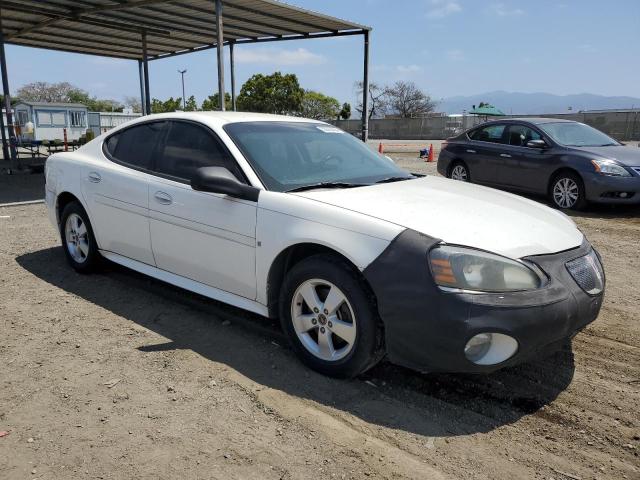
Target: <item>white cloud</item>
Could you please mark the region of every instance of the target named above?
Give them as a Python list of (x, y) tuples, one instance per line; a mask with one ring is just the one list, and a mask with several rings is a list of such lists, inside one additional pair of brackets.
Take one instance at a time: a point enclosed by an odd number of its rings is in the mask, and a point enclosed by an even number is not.
[(432, 18), (442, 18), (452, 14), (458, 13), (462, 11), (462, 7), (460, 6), (459, 2), (451, 0), (431, 0), (432, 8), (427, 12), (427, 17)]
[(463, 51), (459, 49), (452, 49), (445, 52), (448, 59), (454, 61), (458, 61), (462, 60), (466, 57), (465, 56)]
[(490, 6), (491, 11), (495, 14), (502, 17), (511, 16), (519, 16), (525, 14), (524, 10), (517, 8), (511, 8), (507, 6), (503, 3), (495, 3)]
[(99, 66), (106, 66), (111, 68), (118, 67), (122, 67), (133, 63), (123, 59), (112, 58), (106, 57), (92, 57), (88, 60), (94, 65)]
[(406, 74), (411, 74), (423, 71), (423, 68), (416, 64), (402, 65), (394, 65), (380, 64), (376, 64), (371, 67), (372, 71), (377, 72), (385, 72), (393, 74), (395, 73)]
[(274, 49), (239, 49), (235, 54), (235, 59), (238, 63), (253, 64), (297, 65), (317, 65), (327, 62), (324, 56), (313, 53), (303, 48), (299, 48), (294, 50)]
[(590, 44), (583, 44), (578, 46), (579, 47), (577, 48), (586, 53), (597, 53), (599, 50), (597, 48)]
[(398, 65), (394, 68), (400, 73), (414, 73), (422, 71), (422, 67), (418, 65), (414, 64), (409, 64), (411, 65)]

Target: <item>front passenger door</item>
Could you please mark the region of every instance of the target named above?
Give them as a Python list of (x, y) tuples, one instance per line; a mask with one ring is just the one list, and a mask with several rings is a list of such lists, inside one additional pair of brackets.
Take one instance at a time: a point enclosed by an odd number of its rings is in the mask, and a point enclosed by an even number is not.
[(192, 190), (190, 180), (198, 167), (219, 166), (229, 169), (241, 181), (245, 181), (243, 174), (224, 145), (210, 129), (194, 121), (168, 121), (168, 132), (164, 143), (153, 167), (155, 175), (149, 186), (149, 211), (152, 248), (156, 263), (159, 268), (213, 287), (250, 299), (256, 299), (255, 264), (255, 235), (257, 206), (255, 202), (233, 198), (224, 195)]

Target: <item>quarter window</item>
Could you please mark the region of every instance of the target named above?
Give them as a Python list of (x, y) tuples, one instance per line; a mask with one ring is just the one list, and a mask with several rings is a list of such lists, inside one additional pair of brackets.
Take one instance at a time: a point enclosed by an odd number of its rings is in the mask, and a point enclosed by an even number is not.
[(203, 127), (189, 122), (181, 122), (175, 121), (170, 123), (170, 127), (162, 154), (157, 157), (155, 169), (158, 173), (184, 181), (190, 181), (198, 168), (215, 166), (228, 168), (239, 180), (243, 178), (235, 161), (226, 150), (221, 143), (213, 134)]
[(154, 152), (161, 138), (161, 134), (163, 130), (164, 122), (153, 122), (138, 125), (128, 128), (113, 135), (108, 138), (105, 144), (105, 148), (112, 158), (133, 167), (144, 169), (150, 169)]
[(490, 125), (476, 130), (471, 133), (470, 136), (472, 140), (482, 141), (496, 143), (504, 143), (503, 139), (503, 135), (505, 128), (505, 124), (499, 124), (497, 125)]
[(526, 146), (530, 140), (538, 140), (543, 139), (539, 133), (532, 129), (523, 125), (510, 125), (509, 128), (508, 137), (509, 145), (516, 146)]

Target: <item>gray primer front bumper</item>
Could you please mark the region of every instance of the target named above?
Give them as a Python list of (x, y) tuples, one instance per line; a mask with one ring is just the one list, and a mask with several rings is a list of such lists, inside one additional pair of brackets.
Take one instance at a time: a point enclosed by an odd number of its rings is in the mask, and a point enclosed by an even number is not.
[[(580, 247), (560, 253), (526, 258), (540, 266), (550, 277), (548, 284), (538, 290), (519, 292), (492, 294), (444, 293), (432, 279), (428, 265), (428, 251), (440, 241), (411, 230), (404, 230), (364, 272), (376, 296), (380, 315), (384, 323), (387, 354), (391, 362), (421, 371), (474, 372), (488, 372), (538, 356), (549, 351), (596, 319), (602, 304), (603, 295), (589, 296), (575, 282), (566, 270), (565, 262), (589, 253), (591, 245), (585, 240)], [(472, 363), (464, 356), (464, 346), (471, 337), (480, 332), (497, 332), (512, 336), (518, 341), (518, 352), (506, 362), (490, 366), (480, 366)]]

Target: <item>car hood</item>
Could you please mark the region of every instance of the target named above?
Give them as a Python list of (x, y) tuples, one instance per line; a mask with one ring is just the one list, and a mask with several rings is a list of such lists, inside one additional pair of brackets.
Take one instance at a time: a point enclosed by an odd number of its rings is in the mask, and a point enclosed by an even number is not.
[(437, 177), (428, 176), (419, 179), (347, 189), (326, 189), (295, 193), (300, 196), (354, 211), (409, 228), (452, 244), (466, 245), (500, 254), (512, 258), (558, 252), (580, 246), (584, 237), (571, 219), (562, 213), (536, 202), (508, 193), (485, 187)]
[(592, 154), (596, 157), (602, 157), (615, 160), (621, 164), (628, 167), (633, 167), (640, 166), (640, 148), (635, 148), (628, 146), (606, 146), (602, 147), (571, 147), (586, 153)]

